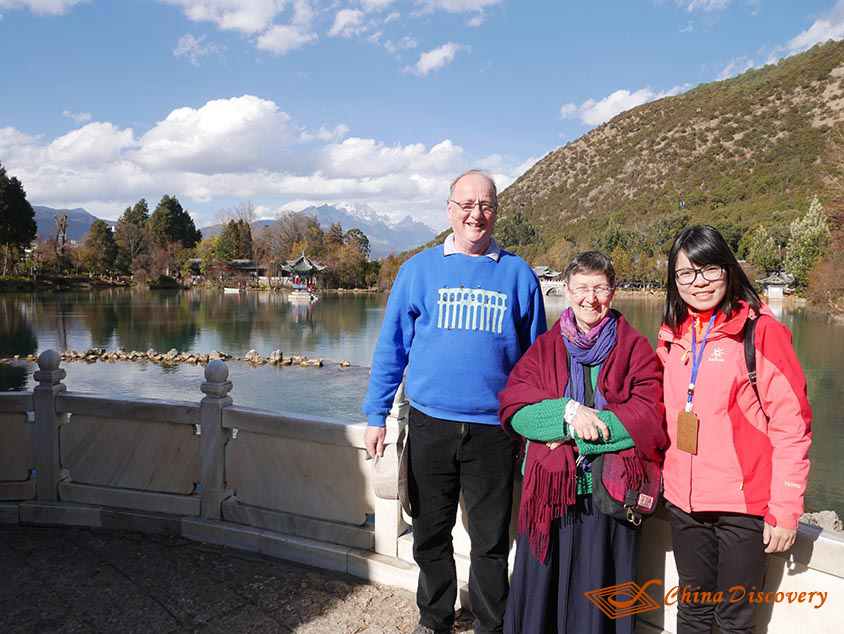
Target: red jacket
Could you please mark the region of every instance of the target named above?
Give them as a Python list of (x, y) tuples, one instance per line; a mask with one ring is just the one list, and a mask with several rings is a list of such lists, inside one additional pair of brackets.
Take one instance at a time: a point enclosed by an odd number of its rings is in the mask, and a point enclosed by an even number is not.
[(749, 381), (744, 354), (742, 331), (751, 309), (745, 303), (728, 319), (720, 311), (707, 340), (694, 392), (693, 409), (699, 418), (698, 451), (693, 455), (676, 447), (677, 416), (685, 407), (691, 372), (691, 316), (676, 334), (665, 325), (660, 329), (657, 353), (664, 366), (664, 395), (669, 443), (664, 462), (665, 498), (686, 511), (739, 512), (763, 517), (769, 525), (795, 529), (801, 514), (809, 469), (808, 451), (811, 441), (811, 413), (806, 391), (806, 382), (792, 345), (790, 331), (776, 320), (767, 306), (763, 306), (755, 332), (758, 400)]

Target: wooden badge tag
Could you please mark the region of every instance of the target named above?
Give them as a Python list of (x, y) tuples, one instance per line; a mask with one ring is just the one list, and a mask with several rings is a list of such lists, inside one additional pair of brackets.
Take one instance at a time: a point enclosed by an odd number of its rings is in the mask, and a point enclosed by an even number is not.
[(694, 455), (697, 455), (697, 445), (699, 420), (696, 414), (693, 412), (680, 411), (678, 415), (677, 428), (677, 447), (682, 450)]

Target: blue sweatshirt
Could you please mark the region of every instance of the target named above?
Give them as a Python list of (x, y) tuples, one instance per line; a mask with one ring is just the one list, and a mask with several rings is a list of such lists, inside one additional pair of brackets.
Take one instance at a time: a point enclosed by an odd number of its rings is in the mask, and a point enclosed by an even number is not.
[(504, 387), (510, 371), (535, 338), (546, 330), (545, 312), (538, 279), (526, 262), (514, 254), (500, 249), (497, 260), (486, 255), (471, 256), (460, 253), (445, 254), (442, 245), (418, 253), (401, 267), (391, 291), (373, 358), (368, 393), (362, 405), (370, 426), (383, 426), (407, 366), (406, 395), (415, 408), (435, 418), (498, 425), (498, 394)]

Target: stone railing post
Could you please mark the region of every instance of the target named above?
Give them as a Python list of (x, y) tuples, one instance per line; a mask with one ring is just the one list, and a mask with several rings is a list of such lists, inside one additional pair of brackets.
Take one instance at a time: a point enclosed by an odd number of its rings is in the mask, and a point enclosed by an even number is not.
[[(401, 505), (398, 500), (375, 498), (375, 520), (374, 549), (376, 553), (391, 557), (397, 557), (398, 539), (408, 528), (403, 518)], [(395, 443), (399, 433), (404, 431), (407, 425), (409, 409), (409, 403), (405, 396), (403, 381), (394, 398), (393, 405), (386, 421), (387, 434), (386, 443)]]
[(212, 519), (221, 519), (221, 507), (226, 491), (224, 467), (225, 463), (225, 446), (230, 436), (230, 431), (222, 427), (223, 409), (233, 404), (233, 398), (227, 394), (232, 390), (232, 383), (228, 379), (228, 366), (220, 360), (212, 360), (205, 368), (205, 380), (201, 385), (201, 390), (206, 396), (200, 401), (200, 430), (201, 478), (200, 513), (202, 517)]
[(59, 445), (59, 429), (67, 420), (67, 414), (57, 414), (55, 404), (56, 396), (67, 389), (62, 382), (67, 372), (59, 367), (61, 358), (58, 352), (49, 348), (40, 354), (38, 360), (39, 370), (34, 372), (33, 377), (38, 383), (33, 392), (35, 423), (36, 483), (36, 496), (39, 501), (50, 501), (54, 502), (58, 500), (58, 483), (62, 478)]

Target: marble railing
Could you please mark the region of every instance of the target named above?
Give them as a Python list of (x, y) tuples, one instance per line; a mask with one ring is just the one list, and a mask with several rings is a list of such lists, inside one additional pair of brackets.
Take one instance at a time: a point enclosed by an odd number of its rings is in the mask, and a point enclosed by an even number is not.
[[(365, 424), (304, 415), (279, 413), (234, 406), (226, 364), (219, 360), (207, 364), (199, 402), (145, 400), (67, 392), (58, 354), (50, 349), (39, 356), (33, 392), (0, 393), (0, 523), (104, 527), (180, 534), (191, 539), (230, 546), (350, 574), (415, 591), (417, 572), (411, 556), (412, 539), (398, 501), (374, 496), (372, 470), (363, 443)], [(759, 607), (760, 632), (790, 632), (801, 626), (816, 632), (838, 632), (844, 619), (844, 540), (838, 534), (801, 524), (796, 545), (785, 555), (770, 556), (764, 591), (784, 594), (764, 595)], [(639, 614), (638, 632), (674, 632), (675, 606), (669, 592), (677, 583), (667, 521), (659, 514), (644, 524), (639, 577), (648, 594), (661, 607)], [(454, 533), (456, 566), (462, 585), (468, 578), (469, 541), (461, 511)], [(408, 405), (400, 391), (388, 420), (387, 445), (394, 443), (407, 417)]]

